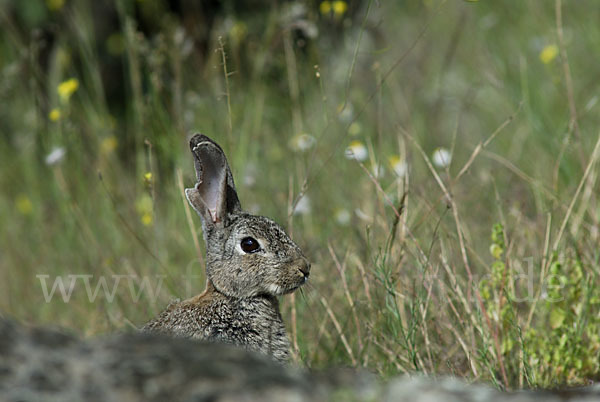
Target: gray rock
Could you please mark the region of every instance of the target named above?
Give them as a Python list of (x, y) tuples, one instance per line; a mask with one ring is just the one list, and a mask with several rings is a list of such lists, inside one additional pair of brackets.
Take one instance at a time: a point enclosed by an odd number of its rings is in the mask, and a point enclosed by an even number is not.
[(384, 384), (368, 373), (349, 370), (333, 370), (322, 373), (310, 373), (301, 369), (278, 364), (265, 356), (224, 344), (208, 343), (156, 334), (133, 333), (83, 340), (55, 329), (25, 327), (12, 321), (0, 319), (0, 401), (23, 402), (46, 401), (250, 401), (344, 401), (348, 400), (363, 401), (492, 401), (530, 402), (549, 401), (600, 401), (600, 390), (598, 386), (559, 392), (529, 392), (503, 393), (484, 385), (468, 385), (461, 380), (450, 378), (435, 381), (424, 377), (397, 377)]
[(267, 357), (226, 345), (214, 343), (210, 344), (158, 335), (136, 333), (124, 334), (84, 341), (56, 330), (24, 327), (3, 319), (0, 323), (0, 401), (162, 401), (269, 400), (297, 401), (317, 397), (321, 391), (312, 386), (307, 375), (296, 369), (285, 369)]

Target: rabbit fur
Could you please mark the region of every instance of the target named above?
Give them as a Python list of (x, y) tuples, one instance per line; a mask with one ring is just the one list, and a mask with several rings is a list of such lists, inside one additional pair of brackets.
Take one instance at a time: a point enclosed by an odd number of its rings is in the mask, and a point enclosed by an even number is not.
[(230, 343), (269, 355), (281, 363), (288, 362), (290, 345), (280, 313), (277, 296), (292, 292), (305, 283), (309, 276), (310, 264), (300, 249), (277, 223), (265, 217), (252, 215), (242, 210), (235, 188), (232, 174), (223, 151), (219, 145), (205, 135), (196, 134), (190, 141), (198, 183), (185, 191), (188, 201), (201, 218), (206, 250), (207, 287), (204, 293), (187, 300), (169, 305), (160, 315), (145, 325), (141, 330), (166, 333), (171, 335)]

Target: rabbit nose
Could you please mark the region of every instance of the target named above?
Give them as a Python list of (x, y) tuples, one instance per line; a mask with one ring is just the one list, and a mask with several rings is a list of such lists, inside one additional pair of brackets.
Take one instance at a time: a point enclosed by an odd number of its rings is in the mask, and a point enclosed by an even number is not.
[(310, 272), (311, 265), (309, 261), (307, 259), (303, 258), (301, 263), (298, 268), (303, 275), (304, 275), (305, 279), (308, 279)]

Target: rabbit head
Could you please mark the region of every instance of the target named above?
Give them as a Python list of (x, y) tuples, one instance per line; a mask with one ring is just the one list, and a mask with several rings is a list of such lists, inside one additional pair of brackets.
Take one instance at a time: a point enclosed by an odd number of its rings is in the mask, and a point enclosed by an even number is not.
[(188, 201), (201, 218), (207, 253), (206, 269), (208, 278), (216, 290), (228, 296), (244, 298), (262, 295), (270, 295), (275, 296), (290, 293), (306, 282), (309, 276), (310, 264), (300, 249), (277, 223), (265, 217), (252, 215), (242, 210), (236, 191), (231, 171), (221, 147), (207, 136), (196, 134), (189, 142), (193, 154), (197, 179), (195, 187), (184, 190)]

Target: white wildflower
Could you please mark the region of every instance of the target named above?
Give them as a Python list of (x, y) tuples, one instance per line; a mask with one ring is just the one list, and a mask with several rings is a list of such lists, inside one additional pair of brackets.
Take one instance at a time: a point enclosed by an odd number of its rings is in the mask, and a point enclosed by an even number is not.
[(407, 172), (408, 168), (407, 163), (400, 157), (396, 155), (391, 155), (388, 160), (391, 167), (394, 172), (397, 176), (401, 178), (405, 176)]
[(432, 158), (434, 165), (439, 168), (445, 168), (449, 166), (451, 162), (452, 156), (450, 152), (446, 149), (441, 147), (436, 149), (433, 153)]
[(385, 173), (385, 168), (380, 164), (376, 164), (372, 166), (371, 169), (373, 176), (377, 179), (379, 179), (383, 177)]
[(256, 166), (254, 164), (250, 163), (245, 167), (244, 171), (243, 180), (245, 186), (248, 187), (252, 187), (256, 184), (257, 170)]
[(295, 151), (303, 152), (308, 150), (314, 146), (316, 142), (315, 138), (309, 134), (304, 133), (295, 136), (291, 139), (290, 144), (291, 148)]
[(368, 151), (366, 147), (362, 142), (358, 141), (352, 141), (348, 147), (345, 151), (346, 158), (351, 159), (355, 159), (358, 161), (363, 161), (367, 159), (368, 155)]
[(358, 208), (356, 208), (354, 212), (355, 212), (356, 216), (360, 219), (367, 222), (372, 222), (372, 218), (367, 214), (360, 209)]
[(64, 157), (66, 153), (66, 151), (64, 147), (56, 147), (46, 156), (45, 161), (46, 165), (47, 165), (51, 166), (59, 163)]
[(340, 208), (335, 211), (334, 217), (337, 223), (344, 226), (348, 225), (350, 223), (351, 215), (349, 211), (346, 209)]
[(310, 199), (305, 194), (298, 202), (294, 210), (294, 215), (303, 215), (308, 214), (311, 212), (311, 208)]
[(353, 106), (349, 101), (348, 103), (338, 106), (339, 116), (338, 114), (338, 119), (343, 123), (349, 123), (353, 120), (354, 116), (354, 110)]

